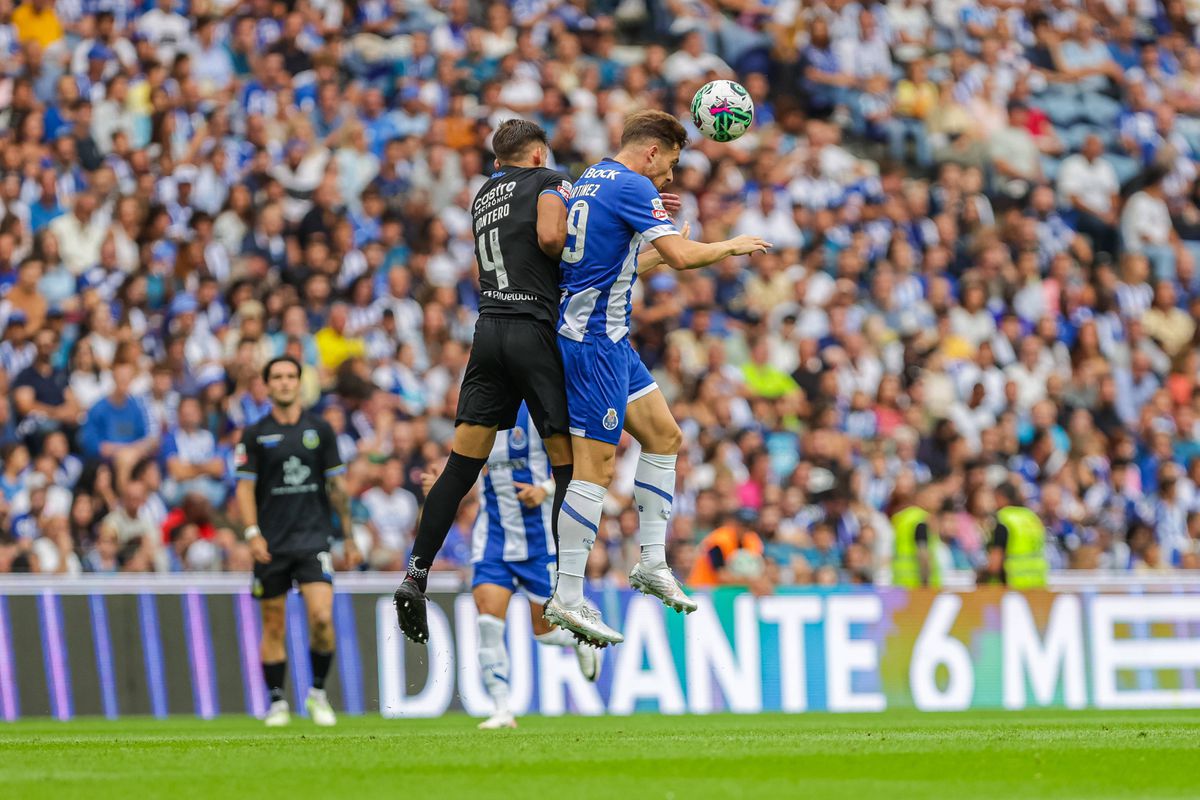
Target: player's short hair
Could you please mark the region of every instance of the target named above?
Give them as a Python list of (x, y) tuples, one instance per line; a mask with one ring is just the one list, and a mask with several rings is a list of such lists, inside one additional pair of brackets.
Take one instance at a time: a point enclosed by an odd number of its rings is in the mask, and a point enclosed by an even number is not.
[(508, 163), (519, 160), (524, 156), (530, 147), (537, 144), (548, 145), (548, 138), (545, 130), (535, 123), (524, 119), (511, 119), (502, 123), (493, 134), (492, 147), (498, 163)]
[(296, 358), (288, 355), (281, 355), (271, 359), (263, 368), (261, 376), (264, 382), (268, 382), (270, 373), (272, 369), (276, 364), (283, 363), (289, 363), (296, 367), (298, 377), (302, 372), (302, 366)]
[(681, 149), (686, 145), (688, 138), (687, 133), (682, 124), (672, 114), (659, 110), (643, 110), (626, 117), (621, 139), (622, 148), (634, 143), (648, 141), (662, 144), (668, 147), (677, 147)]

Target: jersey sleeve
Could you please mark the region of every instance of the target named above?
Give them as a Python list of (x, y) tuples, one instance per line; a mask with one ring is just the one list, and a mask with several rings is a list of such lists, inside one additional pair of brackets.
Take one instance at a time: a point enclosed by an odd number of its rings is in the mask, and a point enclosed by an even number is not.
[(627, 180), (621, 191), (617, 211), (625, 222), (642, 235), (646, 242), (651, 242), (663, 236), (679, 235), (666, 210), (659, 194), (648, 179), (640, 175)]
[(243, 430), (242, 438), (235, 448), (234, 457), (235, 476), (240, 480), (256, 480), (258, 471), (257, 439), (254, 426), (249, 426)]
[(568, 205), (572, 188), (572, 183), (560, 174), (551, 171), (547, 171), (539, 191), (539, 197), (548, 194), (552, 194), (561, 198), (564, 203)]
[(323, 422), (320, 428), (321, 448), (321, 454), (325, 477), (330, 478), (345, 473), (347, 469), (340, 456), (336, 434), (328, 423)]

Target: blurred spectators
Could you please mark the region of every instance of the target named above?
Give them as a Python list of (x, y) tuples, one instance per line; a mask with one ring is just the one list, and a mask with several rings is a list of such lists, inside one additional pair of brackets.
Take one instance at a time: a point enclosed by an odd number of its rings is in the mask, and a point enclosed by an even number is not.
[[(491, 169), (490, 132), (507, 117), (527, 115), (549, 131), (555, 166), (570, 174), (615, 151), (624, 114), (660, 106), (684, 118), (694, 139), (674, 175), (684, 221), (707, 241), (749, 230), (775, 242), (773, 253), (641, 281), (634, 290), (634, 341), (685, 431), (669, 553), (679, 574), (702, 586), (890, 581), (894, 539), (889, 518), (929, 487), (937, 494), (940, 572), (982, 568), (994, 519), (993, 489), (1011, 482), (1046, 526), (1051, 567), (1150, 571), (1197, 567), (1200, 554), (1200, 269), (1200, 61), (1195, 17), (1180, 6), (1084, 4), (777, 2), (758, 6), (721, 0), (623, 2), (369, 2), (77, 4), (30, 0), (0, 7), (0, 571), (96, 572), (248, 569), (231, 495), (231, 454), (243, 427), (268, 412), (260, 365), (285, 351), (302, 361), (302, 398), (331, 421), (351, 470), (355, 523), (376, 570), (403, 564), (422, 497), (421, 473), (445, 457), (477, 306), (470, 200)], [(716, 77), (739, 79), (757, 102), (756, 127), (732, 144), (706, 142), (692, 127), (686, 110), (697, 87)], [(620, 586), (636, 550), (630, 492), (636, 447), (625, 443), (589, 578)], [(463, 507), (438, 567), (465, 569), (475, 506)]]

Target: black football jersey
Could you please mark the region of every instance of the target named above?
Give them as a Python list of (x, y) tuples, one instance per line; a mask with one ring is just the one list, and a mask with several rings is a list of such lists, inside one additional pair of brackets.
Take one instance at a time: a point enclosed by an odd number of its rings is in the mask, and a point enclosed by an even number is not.
[(333, 512), (326, 490), (326, 479), (345, 471), (332, 427), (321, 417), (305, 411), (296, 425), (282, 425), (270, 414), (245, 429), (235, 454), (236, 475), (240, 478), (255, 480), (258, 523), (271, 553), (315, 553), (326, 550), (334, 533)]
[(536, 227), (538, 201), (544, 193), (550, 192), (560, 196), (565, 206), (572, 187), (562, 174), (546, 168), (500, 166), (480, 189), (472, 204), (473, 227), (481, 290), (480, 315), (531, 317), (551, 325), (557, 321), (559, 296), (559, 256), (547, 256), (539, 247)]

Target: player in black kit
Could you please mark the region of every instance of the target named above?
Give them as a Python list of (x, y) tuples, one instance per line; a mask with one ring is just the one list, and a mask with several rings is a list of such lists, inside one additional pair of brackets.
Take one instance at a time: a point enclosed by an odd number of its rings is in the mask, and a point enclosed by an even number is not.
[(497, 167), (475, 197), (472, 212), (481, 290), (480, 312), (460, 394), (452, 452), (445, 467), (426, 498), (406, 576), (394, 597), (400, 628), (410, 640), (424, 643), (428, 638), (424, 593), (429, 569), (444, 541), (462, 500), (473, 487), (491, 451), (497, 430), (513, 427), (522, 400), (527, 404), (532, 420), (545, 443), (555, 479), (554, 520), (572, 473), (563, 371), (555, 333), (559, 296), (559, 263), (566, 236), (566, 211), (571, 185), (562, 174), (545, 167), (550, 152), (545, 132), (533, 122), (516, 119), (502, 123), (492, 137)]
[(272, 359), (262, 371), (272, 404), (271, 412), (258, 422), (245, 428), (236, 452), (237, 500), (255, 563), (253, 593), (261, 602), (262, 622), (261, 658), (264, 677), (271, 695), (271, 706), (265, 721), (270, 726), (286, 725), (291, 718), (284, 694), (286, 667), (286, 593), (297, 583), (307, 608), (312, 682), (306, 701), (307, 712), (318, 725), (333, 725), (337, 721), (323, 687), (332, 662), (335, 640), (332, 619), (332, 564), (329, 548), (334, 535), (333, 512), (338, 514), (347, 566), (352, 569), (360, 559), (351, 532), (349, 498), (344, 485), (345, 466), (339, 457), (335, 433), (324, 419), (306, 412), (299, 403), (300, 364), (288, 355)]

